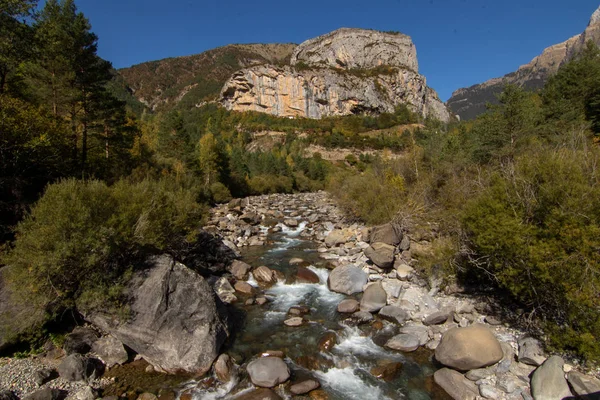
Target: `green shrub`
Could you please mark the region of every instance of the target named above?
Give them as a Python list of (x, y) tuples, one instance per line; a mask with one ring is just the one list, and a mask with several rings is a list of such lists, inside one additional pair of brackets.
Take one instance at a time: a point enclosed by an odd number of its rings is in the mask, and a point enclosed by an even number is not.
[(280, 175), (257, 175), (248, 179), (248, 184), (250, 192), (255, 195), (278, 193), (291, 193), (293, 190), (293, 179), (289, 177)]
[(215, 203), (224, 203), (229, 202), (232, 198), (231, 192), (229, 190), (225, 185), (219, 182), (214, 182), (216, 183), (211, 184), (210, 189), (211, 197)]
[(19, 224), (14, 248), (2, 261), (12, 266), (11, 286), (27, 296), (28, 300), (54, 309), (73, 306), (74, 302), (81, 300), (84, 305), (103, 306), (103, 300), (119, 302), (120, 292), (118, 288), (124, 285), (130, 275), (126, 272), (139, 261), (149, 254), (168, 251), (183, 241), (192, 240), (202, 220), (203, 209), (195, 200), (195, 193), (166, 180), (155, 181), (147, 180), (132, 184), (122, 180), (111, 187), (99, 181), (81, 181), (70, 179), (48, 186), (44, 195), (35, 205), (30, 214)]

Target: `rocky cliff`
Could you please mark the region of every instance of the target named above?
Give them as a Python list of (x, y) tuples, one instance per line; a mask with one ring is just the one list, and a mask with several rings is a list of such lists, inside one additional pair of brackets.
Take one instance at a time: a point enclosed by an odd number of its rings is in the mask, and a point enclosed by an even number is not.
[(448, 108), (464, 120), (473, 118), (486, 111), (486, 103), (493, 103), (497, 102), (496, 95), (500, 93), (506, 84), (515, 84), (530, 90), (535, 90), (542, 87), (550, 76), (556, 73), (562, 64), (570, 60), (582, 50), (586, 42), (590, 40), (600, 45), (600, 8), (593, 13), (585, 32), (571, 38), (566, 41), (549, 47), (527, 64), (523, 65), (516, 71), (499, 78), (495, 78), (468, 88), (461, 88), (454, 92), (447, 103)]
[(344, 28), (304, 42), (295, 49), (291, 58), (291, 66), (264, 65), (247, 68), (237, 72), (226, 82), (221, 92), (220, 101), (227, 109), (238, 111), (257, 111), (284, 117), (299, 117), (318, 118), (363, 113), (375, 114), (383, 112), (392, 112), (397, 105), (404, 104), (421, 115), (434, 117), (443, 121), (449, 121), (450, 114), (435, 92), (427, 86), (425, 78), (419, 74), (415, 46), (407, 35)]

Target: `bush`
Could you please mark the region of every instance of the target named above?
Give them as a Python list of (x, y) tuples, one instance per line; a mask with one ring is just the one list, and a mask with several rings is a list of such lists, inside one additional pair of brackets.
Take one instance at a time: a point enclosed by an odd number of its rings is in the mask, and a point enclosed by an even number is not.
[(11, 285), (27, 296), (28, 300), (55, 309), (73, 306), (75, 301), (82, 300), (85, 305), (101, 305), (106, 300), (119, 301), (119, 288), (126, 283), (132, 266), (149, 254), (168, 251), (183, 241), (192, 239), (202, 219), (203, 209), (195, 200), (195, 193), (165, 180), (158, 181), (146, 180), (133, 184), (122, 180), (111, 187), (100, 181), (81, 181), (70, 179), (49, 186), (41, 199), (36, 203), (31, 212), (18, 226), (15, 247), (2, 261), (12, 266)]
[(289, 177), (280, 175), (257, 175), (248, 179), (248, 186), (251, 193), (255, 195), (279, 193), (291, 193), (293, 190), (293, 179)]
[(229, 190), (225, 185), (219, 182), (211, 184), (210, 189), (212, 200), (216, 203), (224, 203), (229, 202), (232, 198), (231, 192)]

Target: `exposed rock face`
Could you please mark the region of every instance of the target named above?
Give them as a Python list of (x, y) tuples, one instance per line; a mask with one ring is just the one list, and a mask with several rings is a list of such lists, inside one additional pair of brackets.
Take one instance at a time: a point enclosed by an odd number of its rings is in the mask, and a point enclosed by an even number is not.
[(353, 69), (371, 69), (382, 65), (404, 67), (418, 72), (416, 49), (410, 36), (398, 33), (389, 33), (370, 30), (342, 28), (329, 33), (306, 41), (299, 45), (294, 51), (291, 58), (291, 64), (304, 63), (310, 65), (325, 65), (336, 68)]
[[(416, 113), (445, 121), (449, 121), (449, 113), (434, 91), (427, 86), (425, 78), (417, 73), (416, 52), (410, 38), (404, 35), (394, 35), (365, 30), (345, 29), (307, 41), (299, 46), (292, 61), (293, 66), (278, 67), (271, 65), (254, 66), (237, 72), (227, 81), (221, 92), (220, 102), (229, 110), (262, 112), (282, 117), (304, 117), (317, 119), (329, 116), (338, 116), (362, 113), (378, 114), (384, 112), (393, 112), (397, 105), (405, 104)], [(390, 40), (377, 42), (379, 35), (383, 35)], [(385, 66), (385, 71), (372, 69), (378, 66)], [(354, 42), (350, 39), (354, 36), (363, 38)], [(379, 51), (378, 56), (372, 55), (371, 51)], [(392, 48), (398, 49), (399, 53), (393, 53)]]
[(149, 268), (135, 275), (129, 287), (131, 316), (128, 320), (98, 312), (87, 313), (86, 318), (144, 357), (147, 361), (156, 367), (169, 373), (185, 372), (201, 375), (209, 370), (228, 334), (228, 328), (226, 324), (226, 312), (209, 285), (200, 275), (174, 260), (169, 256), (160, 256), (152, 260)]
[(588, 39), (600, 45), (600, 7), (592, 16), (586, 30), (581, 34), (575, 36), (563, 42), (549, 47), (527, 64), (523, 65), (516, 71), (499, 78), (495, 78), (468, 88), (461, 88), (453, 93), (447, 104), (451, 111), (464, 120), (471, 119), (486, 111), (486, 103), (497, 103), (496, 95), (501, 92), (505, 84), (515, 84), (533, 90), (541, 88), (550, 76), (556, 73), (562, 64), (570, 60), (583, 49)]

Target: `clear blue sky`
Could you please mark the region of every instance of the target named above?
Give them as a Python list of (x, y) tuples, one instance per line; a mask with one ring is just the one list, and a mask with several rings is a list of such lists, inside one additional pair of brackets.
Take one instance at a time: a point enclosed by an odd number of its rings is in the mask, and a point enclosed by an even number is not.
[(297, 43), (341, 27), (354, 27), (399, 31), (412, 36), (417, 48), (420, 71), (443, 100), (447, 100), (453, 91), (516, 70), (519, 65), (526, 63), (548, 46), (563, 41), (584, 30), (593, 11), (600, 6), (600, 0), (312, 0), (289, 1), (274, 0), (76, 0), (77, 7), (90, 19), (94, 31), (99, 37), (99, 55), (110, 61), (118, 68), (162, 58), (193, 54), (231, 43)]

